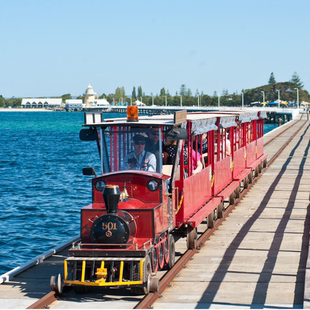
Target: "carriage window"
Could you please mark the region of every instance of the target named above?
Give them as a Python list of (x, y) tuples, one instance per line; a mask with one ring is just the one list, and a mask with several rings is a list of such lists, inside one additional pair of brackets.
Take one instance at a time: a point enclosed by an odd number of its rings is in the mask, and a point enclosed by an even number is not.
[(249, 143), (253, 141), (253, 124), (251, 123), (247, 123), (246, 127), (246, 131), (247, 143)]
[(234, 128), (234, 136), (235, 148), (233, 149), (237, 150), (241, 148), (243, 144), (242, 141), (243, 138), (242, 133), (242, 127), (240, 123), (238, 123), (237, 127)]
[(124, 170), (140, 170), (154, 172), (159, 172), (162, 167), (159, 154), (161, 154), (161, 150), (162, 136), (160, 128), (155, 129), (145, 128), (133, 128), (124, 126), (122, 127), (110, 126), (102, 129), (102, 135), (103, 139), (100, 139), (100, 145), (102, 154), (101, 159), (103, 173), (107, 173)]
[(214, 132), (214, 136), (215, 146), (214, 145), (215, 151), (215, 161), (219, 161), (231, 155), (231, 142), (230, 132), (229, 128), (225, 129), (226, 128), (220, 128), (220, 129)]

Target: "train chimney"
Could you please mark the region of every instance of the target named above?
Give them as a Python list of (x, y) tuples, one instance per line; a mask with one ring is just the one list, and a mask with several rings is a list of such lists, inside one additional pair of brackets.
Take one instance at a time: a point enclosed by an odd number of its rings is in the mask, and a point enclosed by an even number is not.
[(103, 196), (107, 212), (108, 213), (117, 213), (118, 209), (118, 205), (120, 196), (120, 192), (119, 187), (118, 185), (106, 185), (104, 190), (103, 192)]

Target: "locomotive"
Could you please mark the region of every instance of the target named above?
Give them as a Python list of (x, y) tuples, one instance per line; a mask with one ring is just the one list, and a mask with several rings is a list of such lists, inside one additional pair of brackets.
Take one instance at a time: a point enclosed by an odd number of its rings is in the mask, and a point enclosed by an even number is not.
[(198, 225), (205, 220), (211, 229), (215, 220), (223, 214), (227, 202), (233, 204), (235, 198), (239, 196), (241, 187), (245, 188), (252, 179), (266, 164), (266, 156), (263, 152), (263, 130), (265, 113), (261, 112), (229, 111), (225, 113), (189, 113), (180, 110), (173, 115), (138, 117), (138, 107), (127, 107), (127, 118), (111, 119), (104, 119), (102, 113), (85, 113), (84, 128), (80, 132), (80, 139), (84, 141), (96, 141), (99, 150), (101, 174), (97, 175), (93, 167), (83, 169), (83, 175), (92, 176), (92, 203), (81, 209), (81, 217), (80, 240), (72, 245), (64, 262), (64, 273), (50, 278), (51, 289), (61, 294), (65, 286), (71, 286), (78, 293), (86, 292), (92, 287), (129, 287), (133, 294), (145, 294), (158, 291), (158, 280), (156, 276), (158, 270), (172, 268), (175, 262), (175, 237), (187, 237), (187, 246), (190, 250), (196, 247)]

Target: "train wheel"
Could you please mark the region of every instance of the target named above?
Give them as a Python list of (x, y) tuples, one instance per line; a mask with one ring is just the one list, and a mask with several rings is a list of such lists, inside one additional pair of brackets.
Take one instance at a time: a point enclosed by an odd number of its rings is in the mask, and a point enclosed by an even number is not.
[(170, 269), (172, 268), (175, 263), (175, 241), (173, 235), (169, 234), (168, 236), (169, 252), (169, 261), (167, 263), (167, 268)]
[(207, 220), (208, 218), (208, 228), (213, 228), (214, 226), (214, 211), (213, 211), (208, 215)]
[(159, 269), (162, 269), (164, 266), (165, 261), (164, 258), (164, 254), (163, 243), (161, 244), (159, 244), (157, 248), (156, 247), (157, 251), (158, 261)]
[(154, 277), (150, 277), (152, 276), (150, 274), (148, 277), (148, 283), (149, 291), (150, 293), (154, 293), (158, 292), (159, 288), (159, 279)]
[(258, 169), (259, 175), (262, 171), (262, 164), (263, 166), (262, 162), (261, 164), (259, 164)]
[(219, 205), (217, 209), (218, 210), (217, 215), (218, 213), (218, 218), (222, 218), (223, 216), (224, 211), (223, 208), (223, 204), (224, 206), (223, 200)]
[(62, 294), (64, 285), (63, 281), (62, 276), (61, 274), (58, 274), (58, 276), (52, 276), (50, 280), (50, 287), (52, 291), (54, 291), (59, 294)]
[(151, 260), (153, 273), (157, 273), (158, 269), (158, 258), (156, 248), (153, 248), (152, 251), (151, 256)]
[(248, 183), (249, 185), (248, 178), (249, 177), (245, 177), (245, 179), (243, 181), (243, 188), (246, 189), (248, 188)]
[(235, 203), (235, 192), (233, 191), (229, 197), (229, 205), (234, 205)]
[(240, 184), (235, 191), (235, 196), (236, 198), (240, 198)]
[(248, 181), (250, 185), (253, 181), (253, 177), (252, 170), (251, 172), (248, 176)]
[[(152, 291), (152, 292), (157, 289), (158, 292), (158, 279), (154, 278), (151, 277), (152, 270), (151, 261), (149, 257), (147, 255), (144, 265), (145, 280), (142, 286), (135, 286), (131, 288), (131, 292), (135, 295), (143, 295), (147, 294)], [(134, 280), (140, 279), (140, 275), (139, 272), (135, 272), (134, 275)]]
[(259, 173), (259, 169), (258, 166), (256, 167), (255, 168), (254, 172), (255, 170), (255, 175), (254, 173), (255, 177), (258, 177)]
[(267, 166), (267, 160), (266, 158), (263, 162), (263, 168), (266, 168)]
[(218, 207), (216, 207), (213, 212), (213, 217), (214, 221), (216, 221), (218, 217)]
[(167, 235), (167, 238), (166, 236), (164, 243), (163, 241), (164, 252), (164, 256), (165, 264), (168, 264), (170, 257), (170, 244), (169, 235)]
[(56, 291), (57, 289), (57, 285), (56, 280), (57, 276), (51, 276), (50, 281), (50, 287), (52, 291)]
[(197, 228), (193, 228), (195, 229), (192, 229), (190, 233), (187, 236), (187, 249), (195, 249), (197, 244)]

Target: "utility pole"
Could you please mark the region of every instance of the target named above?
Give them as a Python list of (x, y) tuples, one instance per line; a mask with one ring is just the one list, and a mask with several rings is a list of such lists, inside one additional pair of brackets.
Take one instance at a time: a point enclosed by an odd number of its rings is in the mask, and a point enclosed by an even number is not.
[(263, 91), (261, 91), (263, 95), (263, 102), (265, 102), (265, 92)]
[(280, 108), (280, 90), (276, 90), (278, 93), (278, 108)]
[(297, 90), (297, 100), (296, 105), (297, 103), (297, 109), (299, 109), (299, 89), (298, 88), (294, 88)]

